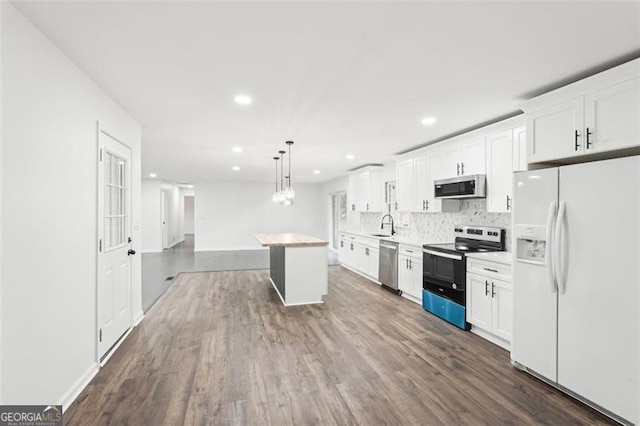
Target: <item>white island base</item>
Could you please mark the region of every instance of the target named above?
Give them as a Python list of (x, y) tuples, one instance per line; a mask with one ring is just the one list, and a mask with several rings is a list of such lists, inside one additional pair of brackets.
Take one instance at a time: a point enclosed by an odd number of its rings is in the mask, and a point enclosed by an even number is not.
[(298, 234), (260, 234), (255, 236), (263, 246), (270, 246), (270, 280), (272, 284), (285, 306), (290, 306), (323, 303), (323, 296), (328, 294), (328, 271), (327, 242), (319, 239)]

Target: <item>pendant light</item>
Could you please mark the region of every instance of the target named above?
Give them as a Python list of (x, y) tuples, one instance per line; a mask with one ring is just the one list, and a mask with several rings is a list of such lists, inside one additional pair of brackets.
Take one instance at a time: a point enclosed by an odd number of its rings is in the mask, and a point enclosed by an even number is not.
[(295, 198), (295, 192), (291, 184), (291, 146), (293, 145), (294, 141), (285, 141), (289, 148), (289, 161), (288, 172), (287, 181), (288, 179), (287, 187), (283, 191), (284, 198), (288, 201), (288, 205), (292, 204)]
[(281, 169), (280, 172), (280, 177), (281, 181), (279, 194), (278, 200), (281, 204), (285, 204), (286, 199), (284, 191), (284, 172), (283, 168), (284, 164), (284, 155), (287, 153), (283, 150), (279, 151), (281, 161), (280, 162)]
[(272, 200), (275, 204), (276, 203), (280, 202), (280, 194), (278, 190), (278, 161), (281, 157), (272, 157), (275, 161), (276, 170), (275, 191), (272, 196)]

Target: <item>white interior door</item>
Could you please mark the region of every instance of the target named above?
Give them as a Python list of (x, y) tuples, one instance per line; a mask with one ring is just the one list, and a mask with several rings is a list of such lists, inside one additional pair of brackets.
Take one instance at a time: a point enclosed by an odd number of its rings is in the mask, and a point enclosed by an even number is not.
[(102, 358), (131, 326), (131, 272), (129, 255), (135, 253), (130, 251), (131, 224), (130, 219), (131, 150), (101, 130), (99, 136), (98, 197), (98, 234), (99, 242), (98, 265), (98, 358)]
[(162, 239), (162, 248), (166, 250), (169, 246), (168, 219), (167, 217), (168, 215), (168, 204), (167, 206), (168, 200), (166, 194), (163, 189), (161, 192), (161, 217)]

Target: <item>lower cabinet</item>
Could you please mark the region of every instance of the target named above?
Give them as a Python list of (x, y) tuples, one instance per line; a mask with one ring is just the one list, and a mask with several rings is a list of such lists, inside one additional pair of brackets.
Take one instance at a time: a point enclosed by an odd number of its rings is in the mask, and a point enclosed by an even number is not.
[[(512, 285), (509, 277), (505, 274), (510, 274), (510, 267), (492, 262), (481, 262), (476, 260), (468, 259), (469, 263), (474, 262), (468, 265), (467, 282), (467, 322), (473, 325), (471, 330), (506, 349), (510, 348), (512, 337), (512, 320), (513, 314)], [(487, 271), (485, 273), (479, 271)]]
[(421, 250), (406, 246), (400, 245), (398, 259), (398, 289), (402, 291), (404, 296), (418, 303), (422, 303), (422, 290), (423, 286), (422, 282), (423, 276), (422, 267)]
[(379, 251), (379, 242), (376, 238), (371, 238), (350, 234), (346, 234), (340, 241), (338, 251), (340, 263), (361, 273), (377, 281), (378, 277)]

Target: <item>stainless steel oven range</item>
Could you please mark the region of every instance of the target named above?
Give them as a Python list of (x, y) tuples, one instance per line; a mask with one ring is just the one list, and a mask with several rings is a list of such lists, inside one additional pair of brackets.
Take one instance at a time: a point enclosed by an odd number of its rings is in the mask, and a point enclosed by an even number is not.
[(437, 316), (465, 330), (470, 328), (466, 320), (466, 260), (465, 253), (474, 252), (505, 251), (505, 230), (500, 228), (467, 226), (459, 226), (454, 229), (455, 242), (450, 244), (429, 244), (423, 245), (423, 308)]

